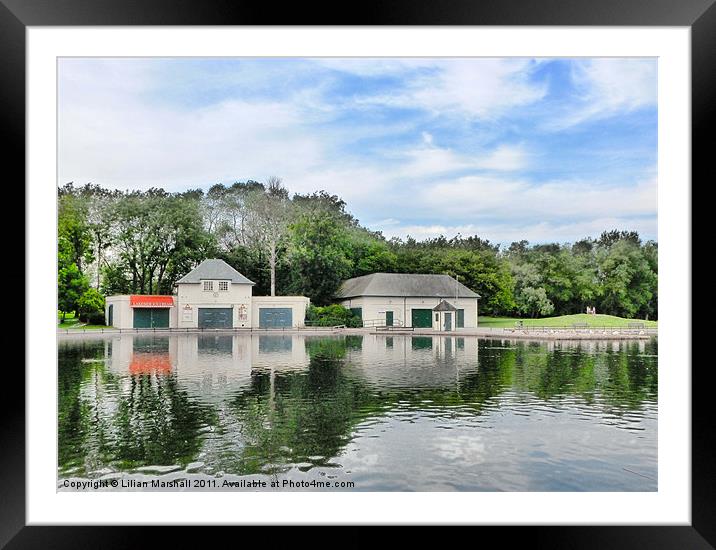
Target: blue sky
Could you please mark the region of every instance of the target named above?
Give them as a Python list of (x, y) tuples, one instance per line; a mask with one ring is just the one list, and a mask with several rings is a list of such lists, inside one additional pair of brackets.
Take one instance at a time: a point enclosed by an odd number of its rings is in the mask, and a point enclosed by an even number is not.
[(653, 59), (400, 58), (166, 59), (71, 59), (59, 61), (59, 184), (89, 182), (120, 189), (163, 187), (170, 192), (279, 175), (292, 193), (324, 190), (342, 197), (362, 224), (390, 236), (478, 235), (507, 245), (514, 240), (570, 242), (614, 228), (636, 230), (645, 238), (657, 239), (657, 61)]

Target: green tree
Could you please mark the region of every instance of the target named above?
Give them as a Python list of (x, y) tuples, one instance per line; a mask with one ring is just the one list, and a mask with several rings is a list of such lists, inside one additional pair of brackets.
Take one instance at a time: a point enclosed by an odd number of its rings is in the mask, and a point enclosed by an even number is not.
[(316, 305), (325, 305), (332, 301), (342, 281), (350, 276), (352, 265), (350, 258), (350, 243), (346, 229), (335, 219), (315, 213), (304, 212), (292, 226), (291, 261), (295, 275), (294, 287), (297, 292), (307, 295)]
[(68, 263), (59, 269), (58, 274), (58, 308), (62, 313), (62, 319), (65, 319), (66, 313), (78, 310), (79, 300), (89, 287), (87, 279), (82, 274), (75, 263)]
[(87, 221), (88, 215), (88, 208), (87, 201), (76, 193), (71, 183), (61, 189), (58, 200), (58, 238), (64, 239), (65, 252), (69, 255), (69, 261), (75, 265), (82, 274), (84, 265), (93, 260), (92, 249), (92, 236), (90, 227)]
[(600, 312), (631, 318), (635, 318), (638, 314), (647, 312), (657, 284), (657, 279), (640, 247), (631, 240), (621, 240), (608, 247), (601, 247), (597, 254), (597, 258), (600, 281)]
[(548, 298), (546, 289), (542, 285), (541, 275), (536, 265), (526, 262), (514, 264), (511, 268), (515, 283), (515, 308), (519, 314), (530, 317), (534, 317), (550, 315), (554, 312), (554, 305)]
[(360, 276), (372, 273), (381, 272), (394, 272), (397, 268), (397, 256), (390, 248), (388, 244), (385, 240), (361, 228), (359, 229), (352, 229), (349, 233), (349, 237), (351, 248), (351, 257), (353, 264), (353, 270), (351, 276)]
[(117, 226), (115, 250), (117, 258), (113, 275), (125, 273), (132, 293), (150, 294), (159, 292), (170, 293), (174, 282), (215, 249), (214, 238), (204, 230), (200, 204), (195, 193), (171, 195), (159, 189), (151, 189), (146, 192), (127, 193), (117, 201), (114, 220)]
[(96, 289), (92, 288), (88, 288), (82, 295), (77, 302), (77, 309), (79, 320), (99, 325), (98, 321), (104, 324), (104, 319), (105, 297)]

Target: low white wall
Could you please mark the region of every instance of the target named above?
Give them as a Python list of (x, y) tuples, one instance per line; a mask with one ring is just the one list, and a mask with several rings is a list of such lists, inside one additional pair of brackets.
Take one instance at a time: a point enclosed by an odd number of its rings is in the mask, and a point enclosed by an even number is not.
[(112, 326), (120, 329), (133, 328), (133, 312), (130, 306), (130, 295), (113, 295), (105, 298), (105, 322), (109, 324), (109, 306), (113, 304), (113, 313)]

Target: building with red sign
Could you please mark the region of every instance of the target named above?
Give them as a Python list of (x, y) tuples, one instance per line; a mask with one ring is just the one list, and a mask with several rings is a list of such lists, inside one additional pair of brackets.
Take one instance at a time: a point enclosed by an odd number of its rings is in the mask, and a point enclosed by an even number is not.
[(287, 328), (304, 326), (305, 312), (309, 305), (309, 299), (302, 296), (253, 296), (252, 291), (255, 284), (221, 259), (207, 259), (177, 282), (173, 296), (159, 295), (119, 295), (107, 297), (105, 314), (108, 325), (123, 329), (174, 328), (223, 329), (246, 328)]

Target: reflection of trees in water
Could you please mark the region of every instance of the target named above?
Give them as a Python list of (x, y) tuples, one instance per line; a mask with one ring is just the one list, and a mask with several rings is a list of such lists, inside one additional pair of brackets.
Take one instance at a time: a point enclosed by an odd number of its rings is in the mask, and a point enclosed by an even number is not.
[(597, 398), (611, 409), (628, 411), (640, 409), (645, 401), (656, 401), (658, 382), (656, 354), (656, 339), (642, 344), (645, 348), (643, 355), (639, 351), (640, 342), (622, 342), (616, 351), (610, 346), (592, 353), (580, 345), (576, 345), (549, 352), (540, 344), (517, 343), (515, 351), (514, 387), (518, 390), (527, 391), (544, 400), (548, 400), (565, 396), (580, 396), (587, 404), (594, 404)]
[[(174, 374), (138, 374), (130, 376), (125, 385), (105, 369), (104, 363), (82, 362), (88, 357), (102, 358), (104, 354), (104, 342), (93, 342), (77, 347), (69, 347), (62, 351), (61, 367), (59, 371), (59, 463), (62, 469), (77, 468), (79, 473), (87, 473), (109, 464), (125, 469), (138, 466), (155, 465), (185, 464), (191, 461), (201, 447), (200, 429), (212, 420), (213, 414), (211, 408), (193, 402), (185, 390), (181, 389)], [(91, 390), (96, 383), (99, 387), (96, 392)]]
[[(272, 373), (268, 371), (258, 371), (252, 374), (252, 384), (250, 389), (236, 396), (232, 403), (233, 410), (240, 423), (239, 429), (245, 442), (237, 465), (241, 473), (258, 472), (264, 464), (299, 463), (324, 464), (330, 457), (335, 456), (350, 439), (350, 433), (361, 417), (369, 416), (372, 409), (383, 403), (375, 399), (361, 381), (348, 377), (342, 369), (340, 360), (320, 356), (310, 359), (308, 371), (299, 372)], [(331, 354), (337, 350), (330, 346)]]
[(149, 374), (131, 376), (128, 392), (122, 394), (113, 421), (116, 439), (115, 444), (115, 458), (124, 468), (148, 464), (155, 465), (187, 464), (196, 456), (201, 446), (200, 429), (214, 419), (211, 408), (191, 400), (186, 391), (179, 387), (175, 375)]
[[(104, 375), (104, 364), (99, 362), (104, 357), (104, 342), (82, 342), (78, 345), (61, 345), (59, 352), (62, 358), (58, 372), (58, 462), (62, 469), (76, 469), (81, 472), (86, 468), (95, 469), (100, 461), (98, 457), (102, 452), (106, 442), (106, 426), (99, 409), (81, 395), (84, 383), (92, 382), (92, 378)], [(87, 361), (95, 358), (97, 362)]]

